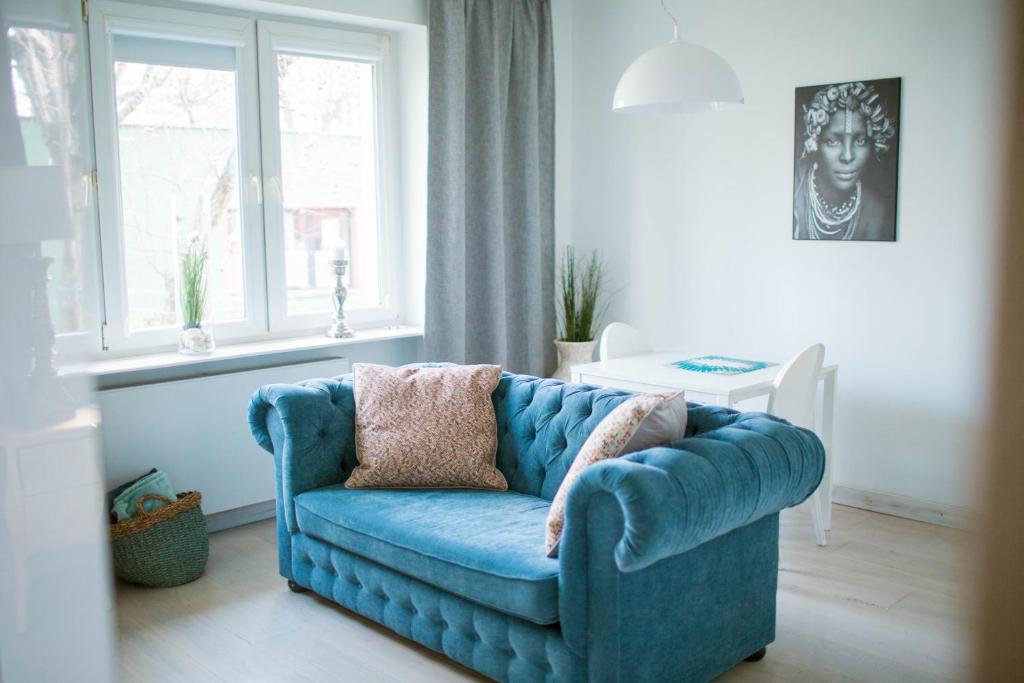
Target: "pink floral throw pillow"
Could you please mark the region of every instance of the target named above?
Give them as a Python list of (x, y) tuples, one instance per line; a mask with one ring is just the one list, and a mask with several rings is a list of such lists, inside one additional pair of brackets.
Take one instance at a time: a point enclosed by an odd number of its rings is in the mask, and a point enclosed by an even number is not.
[(495, 465), (497, 446), (497, 424), (491, 396), (501, 376), (501, 367), (491, 365), (459, 366), (435, 368), (400, 368), (358, 363), (353, 366), (354, 373), (356, 454), (359, 463), (346, 482), (347, 488), (463, 488), (507, 490), (507, 482)]
[(631, 397), (618, 406), (601, 421), (584, 443), (559, 487), (549, 509), (546, 528), (546, 549), (549, 557), (556, 557), (564, 525), (566, 500), (569, 490), (586, 467), (598, 462), (659, 445), (664, 445), (684, 437), (687, 420), (687, 406), (682, 392), (666, 394), (644, 394)]

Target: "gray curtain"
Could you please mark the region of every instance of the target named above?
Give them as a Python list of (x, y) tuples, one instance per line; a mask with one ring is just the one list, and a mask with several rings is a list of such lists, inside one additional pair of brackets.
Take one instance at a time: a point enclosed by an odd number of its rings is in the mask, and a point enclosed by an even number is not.
[(554, 186), (554, 80), (550, 0), (429, 0), (429, 107), (428, 216), (425, 333), (427, 359), (466, 363), (496, 363), (511, 371), (544, 376), (554, 366), (553, 339), (555, 335), (553, 202)]

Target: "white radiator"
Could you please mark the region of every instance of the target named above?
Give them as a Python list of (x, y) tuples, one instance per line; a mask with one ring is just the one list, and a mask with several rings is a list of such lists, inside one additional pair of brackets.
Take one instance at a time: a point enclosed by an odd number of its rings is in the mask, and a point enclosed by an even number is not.
[(259, 447), (249, 433), (247, 411), (249, 398), (260, 385), (274, 383), (290, 383), (311, 378), (336, 376), (350, 371), (350, 362), (345, 357), (328, 360), (102, 391), (98, 395), (102, 416), (102, 442), (108, 488), (132, 479), (155, 467), (165, 471), (177, 491), (197, 490), (202, 492), (204, 513), (209, 514), (265, 503), (275, 498), (273, 457)]

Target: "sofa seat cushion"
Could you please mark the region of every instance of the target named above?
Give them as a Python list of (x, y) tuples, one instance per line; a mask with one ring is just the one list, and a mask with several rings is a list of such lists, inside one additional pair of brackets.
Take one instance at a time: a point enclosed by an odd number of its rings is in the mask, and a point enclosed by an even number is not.
[(362, 556), (487, 607), (540, 624), (558, 622), (558, 561), (545, 556), (544, 531), (550, 503), (542, 498), (515, 492), (440, 489), (420, 490), (349, 489), (340, 484), (299, 494), (295, 499), (298, 526), (301, 532)]

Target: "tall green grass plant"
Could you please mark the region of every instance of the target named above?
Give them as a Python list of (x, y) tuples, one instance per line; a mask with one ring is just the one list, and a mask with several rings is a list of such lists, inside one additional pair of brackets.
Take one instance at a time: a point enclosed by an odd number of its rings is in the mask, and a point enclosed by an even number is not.
[(565, 246), (559, 271), (558, 328), (559, 341), (584, 342), (593, 340), (600, 325), (606, 306), (602, 299), (605, 276), (604, 267), (596, 252), (592, 252), (587, 259), (578, 261), (573, 246)]
[(207, 290), (206, 267), (208, 256), (207, 248), (200, 238), (194, 237), (189, 240), (188, 246), (181, 256), (181, 303), (185, 329), (201, 327), (205, 315), (207, 302)]

